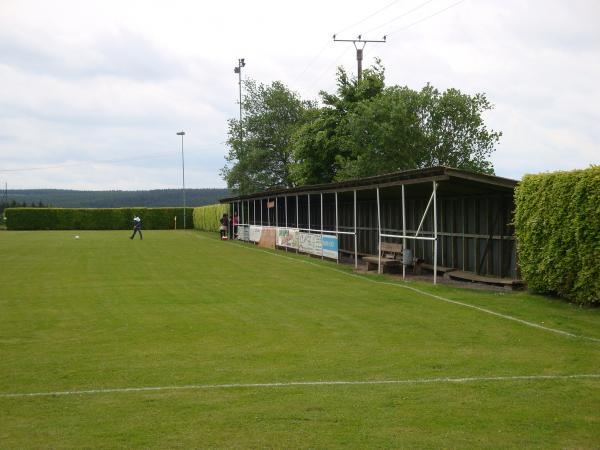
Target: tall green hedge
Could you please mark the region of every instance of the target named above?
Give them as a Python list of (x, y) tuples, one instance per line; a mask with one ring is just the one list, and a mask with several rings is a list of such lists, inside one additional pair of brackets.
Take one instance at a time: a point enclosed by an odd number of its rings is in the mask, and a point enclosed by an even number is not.
[[(132, 220), (135, 215), (139, 215), (142, 220), (142, 229), (174, 229), (174, 218), (177, 217), (177, 228), (183, 228), (183, 208), (8, 208), (6, 211), (7, 225), (8, 230), (101, 230), (128, 229), (133, 227)], [(193, 208), (186, 208), (186, 228), (193, 228)]]
[(205, 231), (218, 231), (220, 226), (219, 220), (223, 214), (228, 212), (228, 205), (224, 204), (216, 204), (204, 206), (194, 208), (193, 216), (194, 220), (194, 228)]
[(557, 294), (574, 302), (584, 304), (600, 304), (600, 166), (593, 166), (588, 169), (568, 172), (560, 172), (525, 176), (516, 189), (515, 231), (518, 241), (518, 252), (522, 274), (530, 289), (542, 293)]

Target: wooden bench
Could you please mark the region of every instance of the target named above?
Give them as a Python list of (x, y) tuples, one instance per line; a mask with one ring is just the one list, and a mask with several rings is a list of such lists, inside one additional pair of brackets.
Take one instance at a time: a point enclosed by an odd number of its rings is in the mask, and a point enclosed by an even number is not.
[(469, 272), (456, 270), (445, 273), (443, 277), (464, 281), (468, 281), (504, 287), (505, 289), (516, 290), (524, 288), (524, 283), (521, 279), (502, 278), (491, 276), (478, 275), (472, 272)]
[[(437, 270), (438, 274), (444, 275), (447, 273), (457, 270), (456, 268), (452, 268), (438, 265)], [(433, 272), (434, 268), (434, 264), (430, 264), (422, 263), (422, 268), (426, 269)]]
[[(399, 267), (402, 263), (402, 255), (403, 249), (402, 244), (397, 244), (386, 242), (382, 242), (380, 248), (382, 272), (387, 267)], [(361, 259), (367, 263), (367, 271), (373, 268), (378, 268), (379, 264), (379, 256), (366, 256)]]

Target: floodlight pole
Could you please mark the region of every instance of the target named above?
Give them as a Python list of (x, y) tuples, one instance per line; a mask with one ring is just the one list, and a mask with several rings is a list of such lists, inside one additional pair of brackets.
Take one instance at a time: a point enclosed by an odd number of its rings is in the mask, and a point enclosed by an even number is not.
[(234, 68), (234, 73), (238, 74), (239, 82), (238, 80), (239, 88), (239, 121), (240, 147), (242, 144), (243, 138), (242, 115), (242, 68), (245, 67), (245, 59), (241, 57), (238, 61), (238, 66)]
[(183, 197), (183, 228), (185, 231), (186, 227), (186, 204), (185, 181), (185, 173), (184, 156), (183, 141), (183, 137), (185, 134), (184, 130), (176, 133), (177, 135), (181, 136), (181, 144), (182, 166), (182, 175)]

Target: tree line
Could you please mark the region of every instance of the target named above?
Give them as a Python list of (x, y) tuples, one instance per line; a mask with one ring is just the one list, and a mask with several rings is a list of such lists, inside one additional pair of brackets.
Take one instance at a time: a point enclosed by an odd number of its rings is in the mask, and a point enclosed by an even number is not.
[(25, 201), (19, 203), (14, 199), (10, 201), (4, 201), (0, 202), (0, 217), (3, 216), (4, 210), (8, 208), (43, 208), (51, 206), (47, 205), (40, 201), (36, 202), (38, 203), (32, 202), (28, 205)]
[[(5, 207), (40, 206), (64, 207), (75, 208), (109, 208), (132, 207), (174, 207), (182, 205), (182, 189), (163, 189), (140, 191), (92, 191), (45, 189), (31, 189), (27, 190), (7, 190), (7, 200), (2, 201), (2, 211)], [(229, 196), (228, 189), (186, 189), (186, 204), (191, 207), (217, 203), (222, 198)]]
[(398, 171), (442, 165), (491, 174), (494, 170), (490, 158), (502, 133), (487, 128), (483, 119), (483, 113), (494, 108), (483, 93), (468, 95), (457, 89), (448, 89), (442, 92), (428, 84), (418, 91), (402, 86), (386, 86), (384, 66), (378, 61), (364, 72), (361, 80), (352, 77), (341, 67), (337, 73), (336, 93), (320, 92), (320, 102), (305, 100), (278, 80), (267, 85), (251, 80), (244, 81), (243, 119), (229, 119), (226, 162), (220, 173), (231, 190), (243, 194), (275, 188), (286, 188), (300, 185), (334, 182)]

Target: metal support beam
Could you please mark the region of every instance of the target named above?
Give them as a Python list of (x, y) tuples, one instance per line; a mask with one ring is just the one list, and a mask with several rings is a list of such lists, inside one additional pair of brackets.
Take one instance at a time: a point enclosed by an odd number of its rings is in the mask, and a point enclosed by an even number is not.
[(380, 197), (379, 188), (378, 186), (376, 190), (377, 198), (377, 208), (378, 230), (378, 273), (381, 273), (381, 225), (380, 204)]
[[(323, 215), (323, 209), (324, 211), (323, 204), (323, 193), (321, 193), (320, 196), (320, 219), (321, 240), (322, 242), (323, 230), (323, 222), (324, 224)], [(323, 254), (322, 252), (321, 259), (323, 259)]]
[(438, 247), (437, 224), (437, 198), (436, 194), (437, 190), (437, 185), (436, 181), (433, 181), (433, 191), (432, 195), (433, 201), (433, 215), (434, 237), (435, 239), (433, 243), (434, 245), (434, 259), (433, 263), (434, 269), (433, 267), (434, 272), (433, 277), (434, 285), (437, 284), (437, 251)]
[(337, 245), (338, 248), (336, 262), (339, 263), (339, 251), (340, 245), (339, 241), (338, 218), (338, 194), (339, 193), (335, 192), (335, 226)]
[(356, 190), (354, 190), (353, 194), (354, 206), (354, 210), (353, 208), (354, 214), (354, 261), (355, 269), (357, 269), (357, 215), (357, 194)]
[[(403, 235), (406, 236), (406, 223), (405, 202), (405, 188), (403, 184), (402, 186), (402, 223)], [(405, 279), (406, 271), (406, 264), (404, 264), (404, 253), (406, 250), (406, 240), (407, 239), (403, 238), (403, 248), (402, 246), (403, 252), (403, 257), (402, 272), (403, 280)]]
[[(430, 197), (424, 212), (420, 223), (414, 236), (418, 236), (418, 235), (425, 220), (427, 213), (434, 198), (435, 194), (435, 188), (434, 191)], [(434, 182), (433, 181), (435, 187), (435, 180)]]
[(311, 211), (310, 196), (310, 192), (308, 195), (308, 228), (310, 231), (311, 227)]

